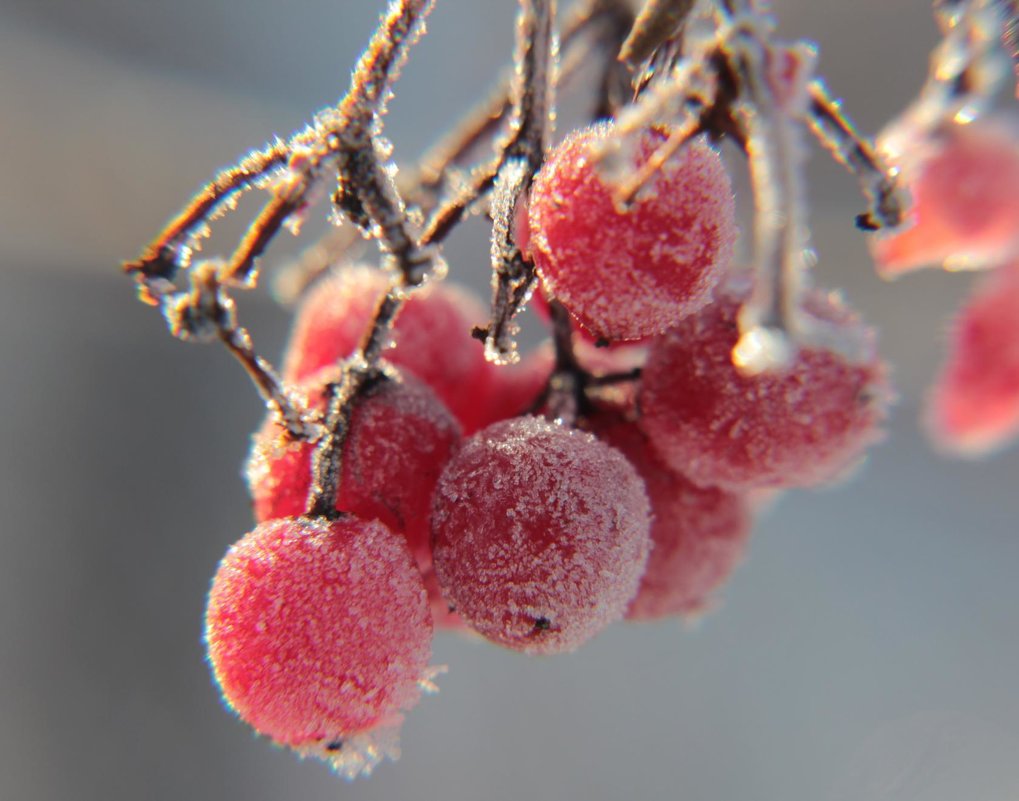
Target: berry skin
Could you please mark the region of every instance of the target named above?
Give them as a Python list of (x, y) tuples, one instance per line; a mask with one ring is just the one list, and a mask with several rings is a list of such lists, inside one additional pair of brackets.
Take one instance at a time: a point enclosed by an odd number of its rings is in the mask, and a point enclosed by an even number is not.
[(886, 148), (898, 151), (889, 158), (901, 168), (902, 178), (911, 191), (913, 203), (909, 226), (875, 236), (870, 243), (880, 273), (890, 276), (931, 264), (970, 269), (998, 265), (1019, 253), (1019, 146), (1019, 119), (990, 118), (964, 125), (951, 125), (931, 136), (908, 135), (908, 129), (892, 128)]
[(419, 684), (428, 680), (432, 625), (422, 581), (404, 541), (379, 522), (347, 517), (336, 520), (284, 518), (262, 523), (229, 549), (219, 566), (209, 593), (205, 631), (210, 663), (226, 703), (259, 733), (302, 753), (326, 759), (348, 777), (371, 771), (402, 720), (401, 712), (419, 701)]
[[(449, 283), (436, 283), (414, 292), (402, 307), (393, 327), (394, 346), (384, 353), (386, 360), (411, 373), (428, 385), (458, 419), (467, 433), (476, 430), (483, 411), (493, 368), (485, 359), (482, 345), (470, 336), (471, 327), (487, 320), (485, 308), (470, 292)], [(384, 272), (370, 267), (356, 266), (339, 270), (317, 284), (299, 308), (287, 350), (283, 370), (286, 380), (302, 382), (324, 367), (334, 365), (351, 355), (357, 349), (378, 304), (388, 287), (389, 279)]]
[[(460, 428), (453, 417), (429, 388), (413, 377), (394, 372), (368, 389), (354, 408), (342, 459), (342, 473), (336, 509), (368, 519), (377, 518), (394, 530), (405, 534), (413, 552), (427, 562), (429, 509), (436, 481), (460, 441)], [(286, 441), (284, 430), (271, 416), (255, 436), (245, 475), (253, 498), (256, 521), (297, 516), (305, 512), (311, 480), (311, 465), (314, 443)], [(325, 385), (338, 378), (338, 369), (326, 367), (302, 386), (313, 408), (323, 409)]]
[(1010, 264), (989, 275), (962, 309), (951, 328), (947, 360), (928, 398), (927, 424), (933, 438), (944, 449), (961, 455), (978, 456), (1003, 445), (1019, 432), (1019, 264)]
[(525, 653), (544, 654), (572, 651), (614, 621), (621, 619), (639, 584), (649, 553), (649, 505), (642, 480), (620, 453), (589, 434), (530, 416), (497, 423), (470, 438), (443, 471), (433, 503), (433, 552), (436, 574), (451, 604), (471, 627), (492, 641)]
[[(660, 333), (709, 302), (712, 290), (731, 261), (736, 233), (733, 192), (718, 152), (701, 140), (692, 140), (670, 159), (625, 212), (614, 205), (612, 184), (601, 172), (594, 154), (612, 130), (604, 123), (574, 132), (553, 151), (535, 179), (529, 199), (529, 250), (544, 285), (594, 337), (611, 341), (639, 339)], [(638, 166), (665, 140), (662, 131), (647, 131), (636, 146)]]
[(731, 352), (739, 337), (737, 318), (741, 298), (723, 291), (717, 302), (653, 342), (642, 377), (638, 402), (641, 416), (638, 423), (666, 464), (701, 486), (716, 486), (732, 490), (810, 486), (837, 479), (860, 460), (866, 448), (882, 437), (881, 427), (891, 395), (886, 368), (874, 351), (872, 333), (833, 296), (814, 293), (807, 300), (804, 312), (869, 351), (858, 363), (829, 350), (803, 346), (786, 370), (743, 376), (732, 363)]
[(705, 612), (713, 605), (715, 593), (737, 566), (746, 550), (751, 528), (751, 507), (744, 495), (712, 487), (702, 488), (666, 467), (656, 456), (647, 439), (634, 424), (615, 411), (601, 409), (587, 420), (587, 426), (601, 439), (622, 452), (645, 481), (653, 515), (651, 532), (652, 550), (636, 597), (631, 601), (626, 614), (627, 620), (653, 620), (676, 615), (690, 617)]
[(544, 345), (524, 355), (518, 363), (495, 366), (492, 371), (492, 378), (481, 424), (482, 429), (493, 423), (533, 412), (536, 404), (543, 393), (554, 369), (555, 358), (551, 342)]

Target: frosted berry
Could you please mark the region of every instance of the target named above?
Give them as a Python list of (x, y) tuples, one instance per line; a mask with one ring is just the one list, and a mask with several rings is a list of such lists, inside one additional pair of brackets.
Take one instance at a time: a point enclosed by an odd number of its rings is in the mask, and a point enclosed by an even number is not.
[(906, 227), (875, 236), (871, 244), (874, 257), (881, 272), (891, 275), (924, 266), (946, 263), (948, 267), (969, 268), (995, 266), (1014, 256), (1019, 250), (1019, 121), (1011, 118), (987, 119), (964, 125), (950, 125), (933, 135), (919, 138), (907, 136), (901, 128), (892, 129), (886, 145), (896, 151), (890, 158), (901, 170), (901, 177), (911, 191), (913, 204)]
[(278, 743), (327, 760), (348, 776), (369, 771), (394, 744), (402, 712), (419, 701), (419, 683), (427, 680), (432, 627), (423, 584), (404, 541), (379, 522), (347, 517), (337, 520), (286, 518), (264, 522), (229, 549), (219, 566), (209, 594), (205, 632), (210, 663), (225, 700), (255, 730)]
[(928, 424), (934, 438), (944, 448), (961, 454), (978, 455), (1000, 446), (1019, 433), (1019, 265), (1012, 264), (999, 269), (987, 277), (960, 312), (950, 331), (947, 360), (930, 394), (928, 413)]
[[(686, 144), (638, 195), (628, 210), (619, 210), (613, 200), (614, 187), (595, 160), (595, 148), (611, 133), (607, 125), (598, 125), (574, 132), (552, 152), (534, 181), (529, 200), (530, 251), (545, 286), (593, 336), (611, 341), (637, 339), (660, 333), (709, 301), (711, 292), (731, 260), (736, 233), (732, 187), (718, 152), (699, 138)], [(637, 167), (665, 140), (662, 131), (646, 131), (636, 148)]]
[(742, 559), (749, 539), (752, 518), (750, 504), (744, 495), (712, 487), (699, 487), (663, 464), (654, 453), (647, 439), (634, 424), (613, 410), (600, 410), (586, 423), (598, 437), (622, 452), (645, 481), (653, 515), (651, 532), (652, 550), (637, 595), (629, 605), (626, 616), (629, 620), (651, 620), (674, 615), (691, 616), (704, 612), (712, 605), (716, 592)]
[(700, 485), (736, 488), (811, 486), (835, 479), (859, 461), (867, 447), (879, 439), (890, 396), (885, 366), (875, 354), (871, 332), (832, 295), (812, 294), (804, 313), (838, 330), (871, 352), (853, 363), (831, 350), (803, 346), (788, 369), (748, 376), (740, 373), (732, 363), (731, 352), (739, 337), (736, 319), (741, 298), (724, 292), (717, 302), (653, 342), (642, 377), (639, 397), (640, 425), (661, 457), (671, 467)]
[[(471, 328), (487, 320), (487, 311), (471, 293), (448, 282), (430, 285), (413, 293), (403, 306), (394, 324), (393, 335), (394, 347), (384, 352), (386, 360), (413, 374), (428, 385), (461, 422), (466, 432), (475, 431), (484, 403), (478, 400), (487, 393), (492, 367), (485, 359), (482, 345), (470, 336)], [(383, 271), (358, 265), (339, 270), (316, 285), (298, 310), (285, 358), (284, 375), (290, 381), (303, 381), (323, 367), (334, 365), (356, 350), (390, 281)]]
[(522, 652), (547, 654), (572, 650), (622, 616), (637, 589), (649, 552), (649, 506), (643, 482), (622, 454), (588, 434), (530, 416), (494, 424), (467, 440), (442, 474), (433, 503), (433, 551), (436, 574), (451, 604), (470, 626), (489, 639)]
[[(405, 533), (415, 554), (427, 549), (429, 509), (436, 480), (461, 439), (459, 425), (430, 389), (415, 378), (394, 372), (368, 389), (355, 406), (344, 450), (337, 508), (368, 519), (378, 518), (395, 530)], [(314, 443), (286, 441), (284, 430), (270, 417), (254, 437), (246, 472), (257, 521), (301, 515), (305, 511), (311, 480), (311, 463)], [(336, 368), (325, 368), (303, 385), (314, 408), (323, 408), (325, 385), (339, 376)]]

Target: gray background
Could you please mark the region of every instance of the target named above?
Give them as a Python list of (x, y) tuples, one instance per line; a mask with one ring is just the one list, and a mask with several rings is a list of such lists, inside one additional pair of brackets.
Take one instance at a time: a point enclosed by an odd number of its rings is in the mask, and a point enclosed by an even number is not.
[[(930, 272), (887, 285), (874, 278), (863, 241), (850, 224), (859, 206), (853, 182), (816, 152), (810, 169), (820, 281), (843, 288), (879, 327), (901, 391), (889, 438), (852, 483), (826, 492), (789, 494), (758, 526), (749, 557), (728, 588), (722, 608), (693, 630), (673, 622), (611, 629), (575, 655), (535, 660), (445, 635), (436, 640), (434, 661), (451, 666), (438, 697), (426, 699), (407, 719), (403, 759), (352, 785), (259, 740), (220, 707), (204, 661), (199, 633), (207, 583), (226, 546), (252, 526), (239, 470), (261, 406), (242, 374), (220, 350), (175, 343), (117, 270), (218, 166), (296, 126), (337, 97), (382, 5), (376, 2), (152, 0), (0, 1), (0, 801), (147, 799), (680, 799), (694, 801), (1006, 801), (1019, 797), (1019, 448), (975, 464), (946, 460), (933, 453), (917, 428), (917, 408), (939, 360), (947, 317), (971, 279)], [(777, 2), (783, 32), (820, 41), (822, 70), (865, 130), (873, 131), (910, 97), (922, 79), (935, 31), (924, 1)], [(415, 50), (390, 115), (388, 130), (404, 160), (412, 159), (487, 86), (512, 49), (512, 2), (439, 0), (427, 39)], [(267, 354), (280, 352), (287, 318), (262, 292), (242, 299), (241, 312)], [(477, 224), (456, 238), (448, 249), (455, 276), (484, 288), (487, 247)]]

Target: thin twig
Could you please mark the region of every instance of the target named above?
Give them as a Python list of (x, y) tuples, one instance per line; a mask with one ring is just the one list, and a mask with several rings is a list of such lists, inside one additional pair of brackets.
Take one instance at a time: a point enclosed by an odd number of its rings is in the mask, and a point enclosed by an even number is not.
[(184, 341), (208, 342), (217, 339), (222, 342), (243, 367), (292, 439), (308, 439), (318, 434), (302, 409), (290, 396), (270, 364), (256, 353), (248, 332), (237, 324), (234, 303), (220, 283), (221, 264), (209, 261), (195, 265), (190, 274), (191, 288), (187, 291), (165, 296), (163, 300), (164, 312), (172, 333)]
[[(222, 205), (230, 203), (230, 199), (250, 188), (269, 173), (283, 166), (290, 153), (289, 144), (277, 139), (262, 150), (252, 152), (238, 163), (218, 173), (211, 182), (201, 189), (184, 208), (143, 251), (137, 260), (124, 263), (125, 272), (138, 273), (140, 281), (148, 279), (161, 279), (172, 282), (181, 263), (180, 247), (194, 230), (215, 216)], [(158, 298), (143, 291), (143, 300), (151, 304), (158, 303)]]
[(513, 91), (515, 112), (511, 134), (502, 151), (502, 159), (494, 185), (495, 197), (492, 206), (493, 227), (492, 238), (493, 295), (491, 319), (488, 328), (474, 332), (485, 341), (486, 358), (498, 362), (517, 359), (514, 317), (529, 297), (535, 282), (534, 264), (523, 256), (516, 242), (515, 222), (518, 205), (541, 165), (551, 132), (555, 47), (553, 28), (556, 0), (522, 0), (517, 29), (517, 73)]
[(868, 203), (868, 209), (858, 216), (856, 222), (861, 229), (871, 231), (899, 225), (904, 220), (905, 204), (899, 186), (889, 168), (883, 164), (871, 143), (860, 136), (841, 108), (839, 101), (832, 99), (822, 80), (814, 80), (809, 85), (810, 102), (808, 108), (807, 122), (815, 136), (835, 159), (857, 178), (862, 192)]
[(694, 6), (695, 0), (646, 0), (635, 20), (632, 28), (621, 48), (617, 58), (634, 69), (651, 57), (657, 49), (670, 40), (681, 40), (683, 29), (687, 19)]
[(391, 84), (395, 81), (410, 45), (414, 42), (435, 0), (398, 0), (392, 3), (356, 68), (350, 90), (342, 101), (330, 132), (337, 142), (341, 207), (359, 226), (368, 223), (382, 250), (396, 269), (393, 284), (381, 300), (358, 353), (345, 363), (339, 382), (329, 386), (325, 424), (326, 432), (315, 448), (312, 463), (312, 479), (307, 508), (308, 515), (332, 517), (336, 515), (335, 503), (342, 469), (342, 453), (356, 399), (379, 373), (377, 366), (394, 320), (410, 288), (420, 285), (433, 272), (441, 269), (437, 254), (419, 243), (409, 223), (402, 198), (383, 162), (388, 156), (381, 142), (381, 117)]

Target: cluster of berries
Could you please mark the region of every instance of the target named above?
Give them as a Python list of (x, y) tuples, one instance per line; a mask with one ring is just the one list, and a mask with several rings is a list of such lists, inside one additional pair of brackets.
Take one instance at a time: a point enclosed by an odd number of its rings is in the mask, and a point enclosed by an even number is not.
[(1003, 446), (1019, 434), (1019, 225), (1019, 119), (1013, 114), (999, 114), (964, 123), (948, 122), (931, 130), (915, 125), (908, 115), (891, 125), (877, 140), (890, 163), (894, 164), (911, 193), (913, 202), (907, 226), (874, 237), (871, 248), (879, 271), (889, 278), (924, 266), (943, 266), (949, 270), (988, 270), (948, 331), (948, 356), (928, 396), (926, 423), (932, 437), (944, 450), (973, 457)]
[[(804, 343), (783, 369), (748, 376), (734, 366), (738, 313), (749, 294), (749, 281), (731, 265), (736, 231), (732, 188), (718, 152), (703, 140), (691, 140), (625, 207), (618, 205), (606, 157), (610, 129), (597, 126), (576, 132), (550, 153), (517, 216), (519, 249), (536, 266), (542, 293), (575, 323), (567, 358), (545, 346), (504, 367), (490, 364), (470, 330), (487, 316), (476, 299), (449, 284), (432, 284), (410, 295), (393, 327), (394, 342), (353, 407), (343, 444), (335, 516), (308, 515), (315, 442), (297, 440), (272, 416), (255, 436), (247, 474), (258, 526), (227, 552), (212, 585), (205, 627), (210, 659), (227, 702), (259, 732), (300, 752), (321, 755), (348, 776), (364, 772), (394, 749), (401, 715), (430, 684), (430, 641), (434, 628), (470, 631), (522, 653), (547, 654), (571, 651), (614, 621), (693, 615), (706, 607), (745, 549), (756, 503), (771, 491), (828, 483), (855, 465), (879, 435), (890, 393), (885, 367), (874, 352), (871, 332), (832, 294), (809, 292), (802, 313), (864, 347), (848, 356)], [(391, 280), (373, 268), (348, 266), (316, 284), (298, 313), (283, 372), (313, 409), (322, 409), (346, 359), (354, 355)], [(647, 160), (665, 134), (651, 129), (620, 155), (631, 173)], [(555, 393), (567, 393), (571, 403), (556, 404)], [(566, 420), (552, 410), (572, 408)]]

